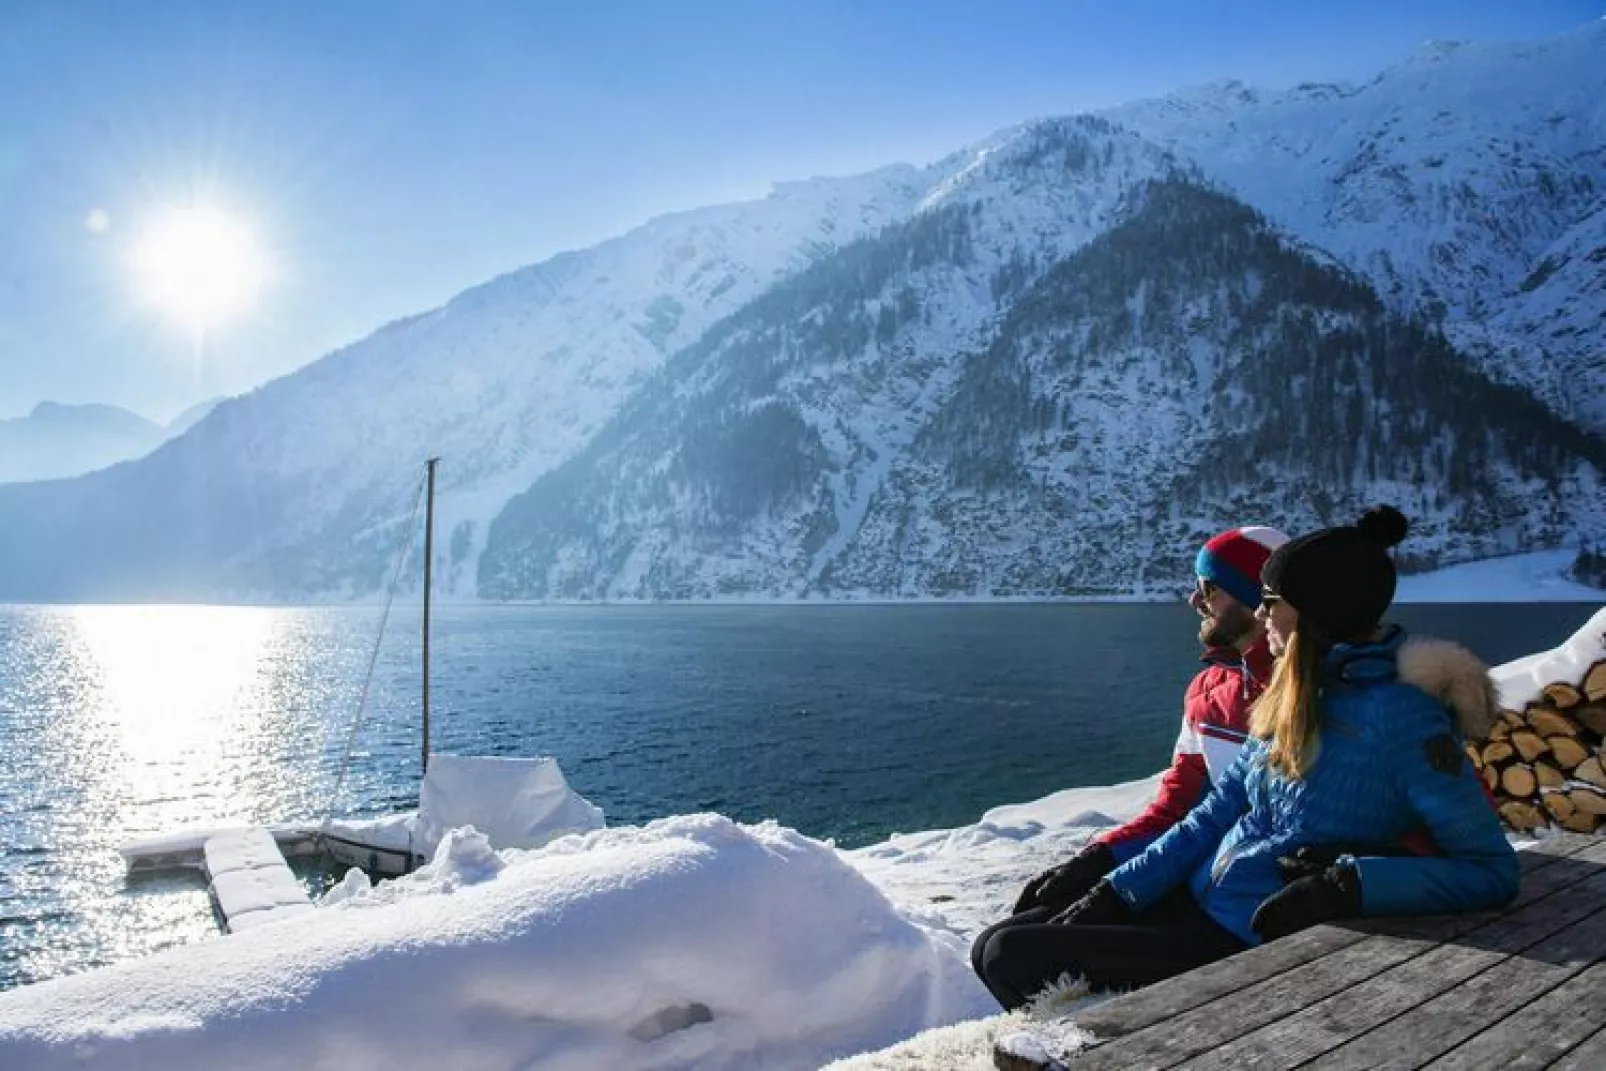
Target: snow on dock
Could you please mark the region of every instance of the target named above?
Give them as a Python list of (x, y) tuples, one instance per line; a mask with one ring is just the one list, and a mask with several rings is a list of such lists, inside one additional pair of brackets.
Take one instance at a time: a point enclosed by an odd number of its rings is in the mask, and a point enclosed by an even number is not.
[(235, 827), (190, 831), (132, 843), (120, 849), (131, 874), (176, 869), (195, 869), (205, 874), (227, 932), (235, 932), (313, 909), (305, 888), (286, 863), (286, 855), (305, 855), (315, 850), (312, 836), (307, 831), (256, 827)]
[(273, 835), (263, 827), (223, 833), (206, 840), (203, 847), (204, 861), (214, 899), (222, 916), (225, 930), (232, 933), (314, 910), (305, 889), (289, 867)]

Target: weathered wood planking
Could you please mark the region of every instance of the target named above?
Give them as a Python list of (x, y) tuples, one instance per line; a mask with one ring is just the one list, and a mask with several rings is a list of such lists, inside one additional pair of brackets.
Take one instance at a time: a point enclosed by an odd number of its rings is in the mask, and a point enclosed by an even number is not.
[[(1331, 1052), (1308, 1066), (1329, 1069), (1368, 1067), (1416, 1068), (1464, 1043), (1553, 989), (1582, 973), (1606, 954), (1606, 911), (1599, 909), (1606, 898), (1605, 875), (1578, 888), (1593, 897), (1593, 910), (1559, 932), (1458, 985), (1443, 990), (1409, 1012)], [(1606, 1009), (1588, 1007), (1596, 1002), (1585, 999), (1578, 1002), (1579, 1015), (1606, 1015)]]
[[(1101, 1039), (1101, 1044), (1160, 1023), (1169, 1022), (1184, 1013), (1365, 940), (1375, 924), (1359, 921), (1355, 926), (1314, 928), (1120, 997), (1075, 1016), (1076, 1024)], [(1587, 839), (1553, 838), (1518, 854), (1525, 880), (1518, 905), (1553, 889), (1545, 880), (1532, 878), (1558, 860), (1580, 851), (1590, 843)], [(1392, 933), (1418, 931), (1427, 939), (1439, 938), (1446, 927), (1469, 926), (1498, 916), (1494, 913), (1445, 919), (1388, 920)]]
[[(1102, 1040), (1076, 1056), (1076, 1068), (1169, 1067), (1206, 1054), (1252, 1032), (1271, 1025), (1429, 951), (1443, 942), (1500, 922), (1502, 913), (1385, 920), (1363, 927), (1322, 927), (1261, 947), (1134, 994), (1122, 997), (1075, 1017), (1076, 1023)], [(1589, 847), (1592, 840), (1556, 838), (1519, 857), (1526, 873), (1517, 905), (1526, 905), (1576, 883), (1598, 868), (1566, 860)], [(1206, 1000), (1194, 999), (1190, 992), (1204, 973), (1209, 972)], [(1287, 942), (1301, 942), (1294, 957), (1272, 955)], [(1287, 1058), (1273, 1055), (1273, 1065), (1286, 1066)], [(1133, 1019), (1145, 1020), (1134, 1028)]]
[[(1597, 1071), (1606, 1066), (1606, 1028), (1602, 1028), (1581, 1044), (1570, 1051), (1561, 1059), (1551, 1065), (1549, 1071)], [(1591, 1008), (1598, 1008), (1598, 1004), (1591, 1004)]]
[[(1606, 964), (1597, 964), (1490, 1027), (1466, 1043), (1425, 1066), (1435, 1071), (1482, 1071), (1487, 1068), (1530, 1069), (1546, 1068), (1578, 1047), (1601, 1028), (1601, 998), (1606, 995)], [(1594, 1067), (1606, 1067), (1606, 1050)]]
[[(1606, 840), (1574, 856), (1566, 864), (1549, 869), (1525, 881), (1524, 894), (1532, 898), (1526, 904), (1461, 936), (1454, 943), (1441, 944), (1349, 989), (1340, 991), (1298, 1012), (1205, 1054), (1185, 1067), (1226, 1066), (1286, 1066), (1315, 1058), (1373, 1029), (1407, 1014), (1446, 990), (1490, 970), (1513, 955), (1524, 953), (1597, 911), (1606, 898), (1606, 856)], [(1549, 895), (1534, 895), (1543, 888)]]

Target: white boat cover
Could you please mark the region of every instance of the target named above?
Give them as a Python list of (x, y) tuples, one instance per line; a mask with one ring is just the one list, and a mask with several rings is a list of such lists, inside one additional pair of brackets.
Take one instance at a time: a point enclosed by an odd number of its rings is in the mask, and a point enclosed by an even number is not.
[(570, 789), (555, 758), (510, 758), (432, 755), (422, 784), (414, 850), (428, 859), (446, 831), (470, 825), (487, 837), (494, 848), (536, 849), (563, 835), (601, 829), (605, 824), (602, 810)]

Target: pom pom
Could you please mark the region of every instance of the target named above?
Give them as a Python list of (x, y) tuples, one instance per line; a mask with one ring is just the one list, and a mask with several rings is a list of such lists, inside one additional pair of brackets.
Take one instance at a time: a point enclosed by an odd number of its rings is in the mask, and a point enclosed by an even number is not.
[(1401, 542), (1406, 536), (1409, 526), (1407, 518), (1396, 508), (1384, 505), (1375, 507), (1367, 511), (1355, 525), (1361, 534), (1385, 548), (1392, 548)]

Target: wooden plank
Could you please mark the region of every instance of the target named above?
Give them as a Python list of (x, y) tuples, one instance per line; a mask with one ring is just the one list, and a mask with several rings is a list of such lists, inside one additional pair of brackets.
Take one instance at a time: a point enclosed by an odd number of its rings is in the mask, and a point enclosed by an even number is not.
[(1549, 1071), (1597, 1071), (1606, 1066), (1606, 1029), (1602, 1029), (1558, 1060), (1550, 1065)]
[[(1447, 930), (1443, 918), (1356, 920), (1341, 927), (1323, 926), (1302, 932), (1106, 1002), (1073, 1017), (1077, 1025), (1105, 1043), (1159, 1023), (1354, 944), (1380, 930), (1405, 935), (1416, 933), (1430, 939)], [(1589, 847), (1595, 839), (1571, 835), (1552, 837), (1517, 854), (1524, 876), (1524, 897), (1547, 891), (1550, 885), (1530, 883), (1527, 877)], [(1452, 916), (1448, 928), (1466, 927), (1470, 919), (1486, 921), (1498, 916), (1495, 912), (1474, 916)]]
[[(1411, 1011), (1444, 992), (1545, 941), (1571, 925), (1598, 912), (1606, 899), (1606, 869), (1596, 869), (1593, 876), (1535, 901), (1461, 937), (1455, 943), (1443, 944), (1294, 1014), (1237, 1039), (1182, 1066), (1291, 1066), (1311, 1060)], [(1606, 861), (1606, 844), (1602, 844), (1601, 858)], [(1588, 872), (1577, 868), (1580, 878)]]
[(1102, 1044), (1168, 1020), (1252, 985), (1366, 939), (1367, 935), (1356, 930), (1322, 925), (1113, 999), (1072, 1016), (1076, 1025), (1094, 1035)]
[[(1606, 1023), (1606, 1009), (1599, 1006), (1597, 997), (1606, 993), (1606, 964), (1597, 964), (1497, 1023), (1429, 1065), (1435, 1071), (1481, 1071), (1486, 1068), (1533, 1069), (1545, 1068), (1586, 1041)], [(1606, 1067), (1605, 1051), (1594, 1067)]]
[(1468, 1041), (1502, 1018), (1585, 971), (1606, 954), (1606, 910), (1601, 910), (1600, 896), (1606, 895), (1606, 873), (1589, 883), (1595, 910), (1579, 921), (1517, 955), (1511, 957), (1373, 1031), (1329, 1052), (1307, 1066), (1314, 1069), (1416, 1068)]
[[(1173, 1066), (1281, 1019), (1426, 952), (1441, 942), (1472, 932), (1501, 918), (1501, 912), (1364, 921), (1364, 928), (1374, 931), (1353, 942), (1329, 934), (1355, 934), (1362, 927), (1320, 927), (1257, 948), (1074, 1016), (1074, 1022), (1100, 1040), (1076, 1055), (1076, 1068)], [(1594, 868), (1559, 864), (1601, 842), (1591, 838), (1556, 838), (1521, 863), (1527, 872), (1514, 907), (1520, 907), (1584, 879)], [(1175, 1001), (1165, 1010), (1167, 997), (1193, 998), (1199, 977), (1214, 968), (1222, 968), (1208, 981), (1213, 998), (1181, 1009)], [(1307, 939), (1301, 951), (1316, 952), (1291, 968), (1276, 955), (1280, 945)], [(1139, 1004), (1145, 1024), (1120, 1035), (1111, 1030), (1133, 1022), (1128, 1005)], [(1261, 959), (1271, 960), (1271, 970), (1262, 969)]]

